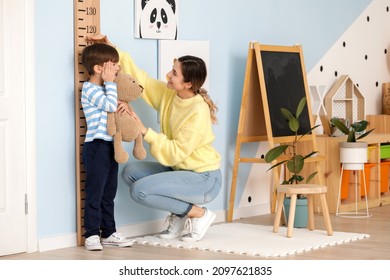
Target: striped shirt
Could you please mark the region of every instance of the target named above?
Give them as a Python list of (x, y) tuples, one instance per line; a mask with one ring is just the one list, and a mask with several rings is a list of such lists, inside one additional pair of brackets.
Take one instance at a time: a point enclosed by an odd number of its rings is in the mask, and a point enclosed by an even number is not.
[(117, 108), (117, 87), (116, 83), (112, 82), (105, 82), (103, 86), (97, 85), (90, 82), (84, 82), (82, 89), (81, 103), (82, 105), (87, 124), (87, 131), (85, 139), (85, 142), (90, 142), (96, 139), (102, 139), (106, 141), (112, 141), (113, 137), (107, 134), (107, 112), (115, 112)]

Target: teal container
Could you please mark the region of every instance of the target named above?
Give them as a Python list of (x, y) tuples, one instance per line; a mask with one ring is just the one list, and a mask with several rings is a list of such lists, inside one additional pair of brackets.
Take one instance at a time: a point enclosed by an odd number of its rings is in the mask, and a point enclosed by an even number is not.
[[(307, 198), (300, 198), (302, 199), (297, 199), (296, 206), (294, 224), (293, 228), (306, 228), (308, 224), (308, 213)], [(286, 220), (287, 224), (288, 222), (290, 207), (290, 197), (285, 197), (284, 202), (284, 206), (285, 212)]]

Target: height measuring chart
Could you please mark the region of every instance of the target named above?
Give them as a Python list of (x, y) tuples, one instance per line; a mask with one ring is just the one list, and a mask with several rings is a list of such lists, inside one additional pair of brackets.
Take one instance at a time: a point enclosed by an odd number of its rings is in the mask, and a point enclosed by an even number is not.
[(85, 172), (82, 163), (81, 156), (86, 130), (86, 123), (80, 100), (81, 96), (81, 91), (83, 83), (87, 79), (88, 75), (81, 63), (81, 52), (87, 45), (86, 37), (95, 35), (100, 33), (100, 0), (74, 0), (74, 65), (75, 105), (75, 124), (76, 158), (76, 183), (77, 205), (77, 245), (84, 245), (83, 230), (84, 204), (85, 202)]

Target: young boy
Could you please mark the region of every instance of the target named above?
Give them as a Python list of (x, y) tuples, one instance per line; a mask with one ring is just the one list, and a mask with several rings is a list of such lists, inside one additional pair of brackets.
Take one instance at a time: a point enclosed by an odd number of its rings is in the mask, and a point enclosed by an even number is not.
[(81, 60), (83, 65), (88, 72), (90, 76), (89, 80), (83, 83), (81, 101), (87, 124), (87, 129), (82, 154), (83, 163), (86, 172), (84, 226), (86, 239), (85, 244), (86, 250), (102, 250), (104, 245), (113, 245), (123, 247), (131, 246), (133, 242), (126, 239), (116, 232), (116, 228), (114, 216), (114, 200), (117, 189), (118, 163), (114, 159), (113, 137), (107, 134), (107, 112), (116, 112), (118, 103), (117, 98), (117, 87), (114, 80), (119, 70), (119, 55), (115, 48), (106, 44), (95, 44), (87, 46), (83, 51)]

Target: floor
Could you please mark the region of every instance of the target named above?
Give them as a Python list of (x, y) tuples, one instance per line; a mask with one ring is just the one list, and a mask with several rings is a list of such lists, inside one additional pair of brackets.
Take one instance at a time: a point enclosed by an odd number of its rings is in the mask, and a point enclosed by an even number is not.
[[(285, 257), (278, 257), (273, 259), (282, 260), (390, 260), (390, 205), (379, 207), (371, 208), (372, 217), (368, 218), (343, 218), (337, 217), (331, 214), (331, 220), (334, 231), (340, 231), (362, 233), (370, 234), (370, 238), (356, 241), (345, 244), (318, 249), (308, 252), (293, 255)], [(86, 251), (83, 246), (73, 247), (50, 251), (33, 253), (28, 254), (26, 253), (0, 257), (0, 260), (248, 260), (271, 259), (258, 257), (193, 250), (187, 250), (171, 248), (165, 248), (137, 245), (137, 244), (130, 248), (119, 248), (105, 247), (103, 251)], [(272, 225), (274, 214), (265, 215), (242, 219), (233, 221), (243, 223)], [(316, 229), (325, 229), (322, 215), (316, 215), (315, 218)]]

